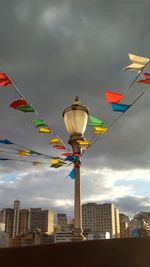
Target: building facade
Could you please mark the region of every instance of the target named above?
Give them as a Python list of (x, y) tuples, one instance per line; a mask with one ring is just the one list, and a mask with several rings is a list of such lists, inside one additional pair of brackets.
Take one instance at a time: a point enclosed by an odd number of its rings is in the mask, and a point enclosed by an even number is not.
[(27, 209), (20, 209), (20, 213), (19, 224), (19, 234), (22, 234), (20, 235), (24, 234), (26, 235), (28, 233), (29, 229), (29, 210)]
[(41, 229), (41, 232), (44, 233), (52, 234), (54, 231), (54, 214), (52, 210), (44, 210), (41, 208), (34, 208), (30, 209), (30, 215), (29, 226), (30, 232), (34, 233), (35, 228), (39, 227), (37, 228)]
[(13, 234), (13, 230), (14, 216), (14, 209), (8, 208), (6, 208), (5, 211), (5, 232), (8, 234), (9, 238), (12, 238)]
[(14, 203), (14, 210), (13, 225), (13, 237), (17, 236), (19, 233), (19, 224), (20, 210), (20, 202), (19, 200), (15, 200)]
[(122, 213), (119, 214), (120, 220), (120, 237), (123, 238), (127, 238), (131, 236), (130, 225), (130, 220), (128, 216)]
[(57, 213), (57, 225), (58, 231), (66, 231), (68, 228), (67, 219), (67, 215), (64, 213)]
[(89, 234), (91, 233), (95, 234), (96, 233), (106, 233), (106, 232), (110, 233), (110, 238), (119, 238), (120, 236), (120, 227), (119, 214), (119, 210), (111, 203), (98, 204), (96, 203), (88, 203), (82, 205), (82, 225), (83, 231)]

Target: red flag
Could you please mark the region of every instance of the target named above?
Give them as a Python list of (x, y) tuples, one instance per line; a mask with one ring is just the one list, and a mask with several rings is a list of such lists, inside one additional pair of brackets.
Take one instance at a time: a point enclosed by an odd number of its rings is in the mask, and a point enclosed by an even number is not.
[(6, 75), (5, 73), (1, 72), (0, 73), (0, 86), (6, 86), (12, 84), (12, 83)]
[(144, 73), (145, 78), (146, 78), (150, 79), (150, 73)]
[(66, 150), (66, 148), (64, 146), (60, 145), (56, 145), (52, 147), (58, 149)]
[(66, 157), (73, 155), (70, 153), (63, 153), (62, 155)]
[(150, 79), (144, 79), (146, 80), (142, 80), (136, 81), (139, 83), (149, 84), (150, 83)]
[(106, 93), (105, 91), (106, 101), (109, 103), (118, 103), (122, 100), (123, 96), (124, 95), (113, 92), (107, 91)]
[(15, 101), (10, 104), (10, 107), (15, 109), (22, 106), (27, 106), (28, 104), (25, 99), (21, 98)]
[(80, 155), (81, 154), (77, 153), (72, 154), (77, 157), (80, 157)]
[(144, 73), (144, 75), (145, 79), (137, 81), (138, 83), (142, 83), (149, 84), (150, 82), (150, 73)]

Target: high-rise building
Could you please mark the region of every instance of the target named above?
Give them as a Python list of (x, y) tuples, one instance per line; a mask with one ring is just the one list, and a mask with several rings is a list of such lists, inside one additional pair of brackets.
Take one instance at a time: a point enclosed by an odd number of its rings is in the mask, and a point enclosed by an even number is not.
[(15, 200), (14, 203), (14, 211), (13, 226), (13, 237), (17, 236), (19, 233), (19, 223), (20, 209), (20, 202), (19, 200)]
[(6, 208), (5, 211), (5, 232), (8, 233), (9, 238), (11, 238), (13, 235), (13, 229), (14, 215), (14, 209), (8, 208)]
[(128, 216), (122, 213), (119, 214), (120, 220), (120, 237), (122, 238), (126, 238), (131, 236), (130, 233), (130, 220)]
[(29, 226), (30, 232), (34, 232), (35, 228), (40, 228), (42, 233), (46, 233), (50, 234), (53, 233), (54, 229), (54, 215), (53, 211), (49, 210), (44, 210), (41, 208), (34, 208), (30, 209), (30, 221)]
[(30, 209), (30, 213), (29, 228), (30, 232), (31, 232), (33, 233), (36, 227), (37, 229), (37, 227), (40, 228), (41, 226), (41, 218), (42, 208), (32, 208)]
[(54, 231), (54, 212), (51, 210), (42, 210), (41, 217), (41, 232), (44, 233), (52, 234)]
[(20, 209), (19, 225), (19, 234), (27, 234), (29, 229), (29, 210), (27, 209)]
[(6, 210), (4, 209), (3, 208), (0, 212), (0, 223), (5, 223), (6, 217)]
[(58, 213), (57, 216), (57, 222), (58, 228), (57, 226), (58, 230), (59, 231), (66, 231), (68, 229), (67, 220), (67, 215), (64, 213)]
[(88, 203), (82, 205), (82, 220), (83, 228), (84, 232), (91, 233), (104, 233), (109, 232), (110, 234), (110, 238), (116, 238), (120, 237), (120, 229), (119, 214), (119, 210), (111, 203), (98, 204), (96, 203)]

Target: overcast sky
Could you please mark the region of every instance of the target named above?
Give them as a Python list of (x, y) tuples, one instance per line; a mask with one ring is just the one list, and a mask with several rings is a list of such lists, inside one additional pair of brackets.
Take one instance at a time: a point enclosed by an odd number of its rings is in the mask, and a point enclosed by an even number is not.
[[(72, 103), (77, 94), (83, 103), (89, 107), (91, 115), (96, 116), (106, 121), (106, 126), (117, 117), (112, 113), (111, 108), (105, 101), (105, 90), (120, 92), (126, 95), (124, 103), (131, 104), (144, 88), (146, 93), (135, 105), (131, 107), (111, 129), (108, 133), (104, 136), (84, 154), (82, 161), (82, 199), (84, 203), (91, 201), (101, 202), (110, 201), (115, 203), (121, 211), (127, 213), (131, 216), (139, 211), (150, 211), (150, 130), (149, 116), (150, 110), (150, 95), (149, 86), (137, 84), (127, 92), (127, 88), (137, 75), (135, 72), (126, 72), (121, 69), (129, 64), (128, 53), (138, 54), (150, 58), (150, 47), (149, 16), (150, 4), (149, 0), (138, 1), (128, 0), (124, 1), (116, 0), (109, 1), (103, 0), (12, 0), (0, 0), (0, 65), (12, 79), (27, 99), (39, 111), (39, 117), (43, 118), (67, 144), (68, 137), (64, 125), (62, 114), (63, 110)], [(63, 178), (71, 171), (71, 167), (63, 167), (57, 170), (49, 168), (49, 162), (44, 159), (45, 164), (39, 167), (35, 167), (31, 164), (12, 161), (0, 162), (0, 207), (12, 207), (14, 199), (19, 198), (23, 207), (37, 207), (52, 208), (58, 211), (73, 212), (73, 180)], [(8, 138), (14, 142), (50, 155), (55, 155), (53, 149), (48, 145), (50, 137), (38, 134), (31, 121), (36, 116), (32, 114), (26, 114), (9, 108), (10, 103), (18, 98), (16, 93), (12, 86), (0, 88), (0, 139)], [(150, 68), (148, 65), (145, 72), (150, 72)]]

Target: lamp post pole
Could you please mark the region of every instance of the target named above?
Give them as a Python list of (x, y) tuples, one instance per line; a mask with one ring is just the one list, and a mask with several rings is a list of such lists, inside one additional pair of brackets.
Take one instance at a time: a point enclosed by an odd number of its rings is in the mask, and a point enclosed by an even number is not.
[[(84, 236), (82, 234), (82, 221), (81, 204), (80, 187), (80, 164), (78, 164), (74, 163), (75, 174), (74, 191), (74, 227), (72, 235), (72, 241), (80, 241), (84, 240)], [(73, 153), (81, 153), (81, 150), (78, 143), (71, 141), (73, 142), (68, 142), (70, 143), (72, 147)]]
[[(84, 132), (86, 128), (89, 112), (88, 108), (85, 106), (80, 102), (78, 97), (76, 97), (76, 98), (72, 105), (64, 110), (63, 114), (65, 125), (69, 134), (70, 134), (70, 138), (68, 142), (72, 147), (73, 154), (76, 153), (81, 154), (81, 149), (79, 144), (77, 141), (85, 140), (84, 137)], [(81, 207), (80, 186), (80, 165), (79, 160), (75, 160), (73, 161), (75, 172), (74, 193), (74, 228), (72, 234), (72, 241), (81, 241), (85, 239), (83, 235), (82, 234), (82, 222)]]

